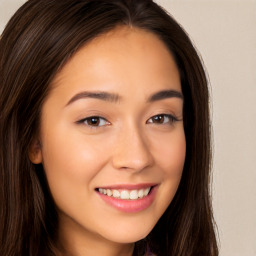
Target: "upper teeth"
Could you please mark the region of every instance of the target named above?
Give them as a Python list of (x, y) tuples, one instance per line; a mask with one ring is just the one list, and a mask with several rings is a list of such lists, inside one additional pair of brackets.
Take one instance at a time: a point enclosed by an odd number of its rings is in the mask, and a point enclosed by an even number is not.
[(130, 199), (131, 200), (135, 200), (141, 198), (142, 198), (148, 195), (151, 187), (148, 187), (148, 188), (137, 190), (123, 190), (111, 189), (107, 189), (99, 188), (99, 192), (108, 196), (111, 196), (115, 198), (126, 199), (126, 200)]

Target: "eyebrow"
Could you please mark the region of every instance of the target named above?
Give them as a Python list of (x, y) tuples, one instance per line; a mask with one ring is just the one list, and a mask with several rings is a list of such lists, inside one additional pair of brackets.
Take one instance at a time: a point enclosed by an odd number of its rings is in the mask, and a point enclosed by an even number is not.
[(105, 101), (107, 101), (115, 103), (119, 101), (120, 101), (121, 97), (117, 94), (105, 92), (94, 92), (84, 91), (75, 95), (70, 99), (66, 105), (66, 106), (69, 105), (74, 102), (78, 100), (83, 99), (90, 98), (97, 99)]
[(178, 98), (183, 100), (183, 96), (181, 92), (174, 90), (162, 90), (164, 91), (160, 91), (154, 94), (149, 97), (148, 102), (152, 102), (165, 99), (170, 98)]
[[(122, 97), (119, 95), (114, 93), (110, 93), (101, 91), (89, 92), (91, 91), (84, 91), (75, 95), (70, 99), (66, 105), (67, 106), (76, 101), (82, 99), (90, 98), (95, 99), (97, 99), (110, 102), (115, 103), (121, 100)], [(147, 102), (153, 102), (166, 99), (169, 98), (178, 98), (183, 100), (183, 96), (181, 92), (174, 90), (162, 90), (150, 96)]]

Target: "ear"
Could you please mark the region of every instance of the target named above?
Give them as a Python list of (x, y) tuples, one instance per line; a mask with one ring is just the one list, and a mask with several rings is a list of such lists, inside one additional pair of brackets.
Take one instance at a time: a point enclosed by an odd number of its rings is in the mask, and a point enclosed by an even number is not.
[(42, 163), (42, 155), (41, 144), (39, 140), (40, 139), (33, 139), (29, 147), (29, 153), (28, 151), (30, 161), (35, 164), (39, 164)]

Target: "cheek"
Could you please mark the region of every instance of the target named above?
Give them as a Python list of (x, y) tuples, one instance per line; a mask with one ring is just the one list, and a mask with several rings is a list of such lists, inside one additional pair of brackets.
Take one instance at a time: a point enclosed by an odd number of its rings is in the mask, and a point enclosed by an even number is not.
[[(75, 134), (67, 133), (59, 131), (59, 133), (48, 133), (44, 140), (43, 149), (43, 163), (45, 171), (51, 192), (56, 202), (62, 198), (66, 199), (70, 197), (71, 201), (71, 194), (80, 194), (82, 195), (86, 192), (90, 191), (92, 187), (91, 182), (93, 179), (100, 171), (104, 167), (106, 155), (97, 143), (92, 143), (89, 139), (84, 140)], [(67, 136), (63, 134), (70, 134)]]
[(180, 178), (180, 177), (182, 173), (185, 159), (186, 151), (186, 145), (185, 136), (183, 130), (180, 130), (180, 131), (168, 137), (167, 136), (165, 140), (162, 140), (162, 144), (157, 146), (156, 154), (156, 158), (164, 173), (166, 177), (167, 176), (175, 178), (176, 177)]
[(171, 202), (178, 188), (181, 178), (183, 170), (186, 152), (186, 142), (184, 133), (183, 129), (179, 129), (174, 133), (169, 136), (167, 136), (165, 140), (162, 140), (162, 145), (158, 147), (156, 158), (158, 162), (158, 166), (161, 168), (162, 178), (162, 184), (159, 189), (159, 193), (162, 199), (158, 204), (159, 209), (163, 209), (163, 213)]
[(159, 217), (163, 214), (170, 204), (174, 197), (179, 186), (183, 170), (185, 158), (186, 150), (186, 144), (185, 137), (183, 129), (177, 129), (175, 132), (165, 135), (164, 134), (165, 138), (158, 138), (158, 142), (161, 141), (161, 144), (156, 142), (157, 140), (154, 141), (154, 152), (157, 169), (156, 175), (161, 177), (161, 184), (158, 189), (158, 198), (162, 198), (156, 202), (155, 212), (155, 216)]

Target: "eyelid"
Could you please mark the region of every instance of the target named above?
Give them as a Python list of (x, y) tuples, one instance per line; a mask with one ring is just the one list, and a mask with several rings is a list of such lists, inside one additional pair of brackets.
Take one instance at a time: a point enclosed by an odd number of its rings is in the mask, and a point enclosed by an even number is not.
[[(170, 124), (171, 125), (178, 121), (180, 121), (183, 119), (178, 119), (175, 115), (171, 114), (161, 113), (162, 114), (158, 114), (153, 116), (147, 120), (147, 123), (151, 124), (162, 125)], [(165, 119), (166, 117), (170, 119), (170, 122), (158, 123), (154, 123), (153, 121), (149, 121), (156, 117), (160, 117), (158, 116), (163, 116)]]
[[(81, 119), (75, 122), (78, 124), (84, 125), (94, 129), (107, 126), (111, 124), (107, 119), (101, 116), (97, 115), (92, 115)], [(165, 125), (172, 125), (176, 122), (178, 121), (182, 121), (182, 119), (180, 119), (174, 115), (173, 114), (161, 113), (151, 116), (146, 122), (146, 124)], [(164, 118), (163, 122), (155, 122), (151, 119), (162, 116)], [(99, 123), (92, 124), (88, 123), (88, 121), (92, 121), (92, 119), (98, 119), (99, 121)], [(170, 120), (165, 120), (167, 118)], [(102, 123), (103, 120), (103, 125)]]
[[(92, 128), (96, 128), (105, 126), (110, 125), (110, 122), (105, 118), (101, 116), (93, 115), (92, 115), (77, 121), (76, 123), (78, 124), (82, 124), (84, 125)], [(96, 119), (100, 119), (101, 121), (104, 120), (105, 124), (101, 125), (96, 125), (88, 124), (88, 122), (90, 119), (94, 119), (92, 118)]]

